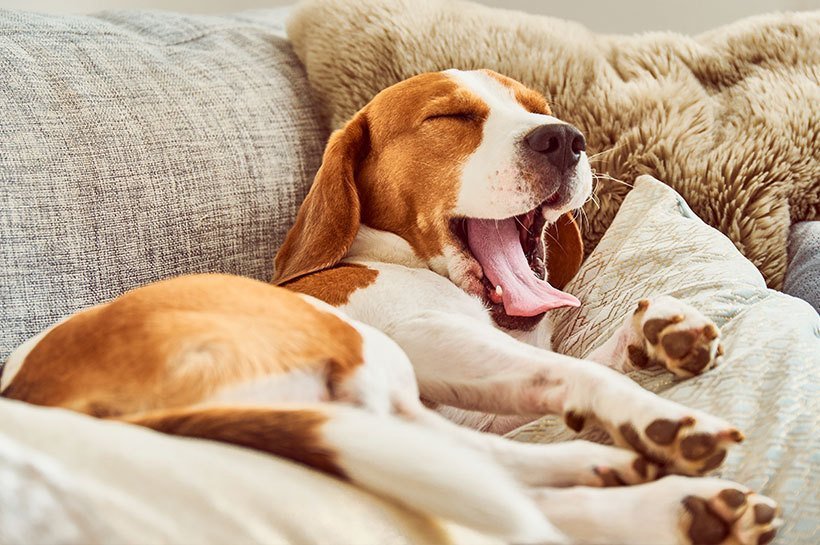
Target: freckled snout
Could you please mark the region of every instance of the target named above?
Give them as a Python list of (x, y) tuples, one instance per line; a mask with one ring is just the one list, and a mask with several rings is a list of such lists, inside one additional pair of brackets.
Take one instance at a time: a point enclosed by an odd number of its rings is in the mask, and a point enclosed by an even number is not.
[(524, 137), (527, 146), (533, 151), (543, 155), (560, 173), (577, 165), (583, 152), (586, 148), (586, 143), (583, 135), (577, 128), (568, 124), (554, 123), (537, 127)]

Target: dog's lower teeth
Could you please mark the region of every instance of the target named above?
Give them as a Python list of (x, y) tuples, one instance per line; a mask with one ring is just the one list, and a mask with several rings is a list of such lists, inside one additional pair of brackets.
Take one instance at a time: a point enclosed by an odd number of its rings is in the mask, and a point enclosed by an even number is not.
[(500, 285), (496, 285), (494, 289), (490, 286), (487, 286), (487, 290), (486, 294), (489, 300), (493, 303), (498, 304), (502, 303), (503, 299), (502, 300), (503, 290)]

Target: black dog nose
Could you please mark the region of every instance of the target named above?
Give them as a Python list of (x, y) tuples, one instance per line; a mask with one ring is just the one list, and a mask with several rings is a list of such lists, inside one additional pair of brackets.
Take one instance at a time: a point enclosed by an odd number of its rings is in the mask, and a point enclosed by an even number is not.
[(549, 124), (538, 127), (530, 132), (525, 138), (527, 144), (532, 150), (545, 155), (549, 162), (561, 171), (576, 165), (579, 161), (581, 152), (586, 150), (585, 139), (580, 131), (572, 125), (566, 124)]

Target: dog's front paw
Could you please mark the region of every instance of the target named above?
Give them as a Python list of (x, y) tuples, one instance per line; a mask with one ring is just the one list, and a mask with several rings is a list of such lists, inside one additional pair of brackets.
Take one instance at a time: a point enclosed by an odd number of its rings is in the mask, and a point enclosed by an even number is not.
[(578, 407), (567, 411), (564, 416), (568, 426), (578, 432), (587, 420), (599, 423), (610, 435), (618, 446), (630, 448), (669, 473), (677, 473), (687, 475), (703, 475), (714, 470), (722, 464), (730, 448), (744, 439), (741, 432), (721, 419), (702, 412), (690, 409), (641, 390), (619, 392), (614, 388), (596, 402), (595, 412)]
[(642, 368), (658, 363), (679, 377), (689, 377), (697, 375), (714, 366), (717, 358), (724, 352), (720, 341), (720, 331), (711, 320), (689, 305), (673, 297), (663, 296), (650, 300), (645, 298), (639, 302), (632, 319), (634, 328), (641, 343), (628, 345), (628, 358), (635, 367)]

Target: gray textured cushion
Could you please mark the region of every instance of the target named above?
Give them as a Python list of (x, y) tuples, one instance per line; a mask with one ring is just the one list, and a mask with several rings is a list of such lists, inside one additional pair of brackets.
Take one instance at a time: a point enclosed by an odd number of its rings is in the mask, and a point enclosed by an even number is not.
[(156, 12), (112, 12), (93, 17), (56, 17), (0, 11), (0, 319), (0, 359), (25, 338), (67, 314), (153, 280), (189, 272), (222, 271), (264, 279), (271, 277), (273, 252), (281, 242), (319, 164), (326, 135), (314, 111), (304, 71), (281, 34), (281, 14), (275, 10), (230, 17), (185, 16)]
[(791, 226), (789, 238), (789, 263), (786, 274), (783, 291), (789, 294), (807, 300), (820, 314), (820, 221), (797, 222)]

